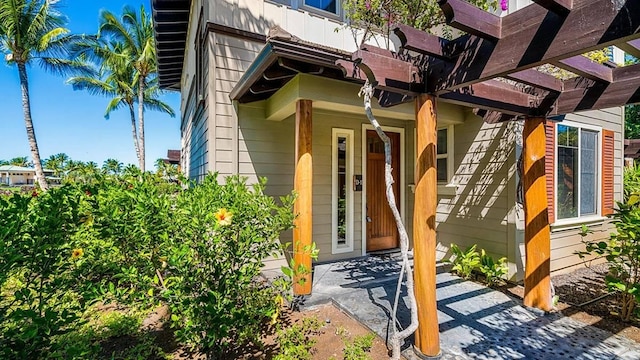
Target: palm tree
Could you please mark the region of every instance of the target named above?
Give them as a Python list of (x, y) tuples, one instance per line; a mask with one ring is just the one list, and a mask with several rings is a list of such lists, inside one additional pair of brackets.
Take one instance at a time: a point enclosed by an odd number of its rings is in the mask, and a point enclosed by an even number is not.
[(106, 159), (103, 164), (102, 169), (105, 173), (115, 175), (119, 175), (123, 170), (123, 164), (117, 160), (115, 159)]
[[(158, 88), (152, 85), (156, 82), (157, 72), (157, 62), (152, 19), (141, 5), (139, 17), (134, 8), (125, 5), (120, 19), (108, 11), (101, 11), (99, 34), (105, 34), (125, 44), (132, 66), (136, 70), (135, 77), (137, 83), (138, 111), (138, 138), (140, 170), (145, 172), (145, 132), (144, 111), (146, 107), (166, 112), (172, 116), (176, 115), (169, 106), (155, 102), (144, 101), (155, 97), (151, 95), (158, 92)], [(148, 89), (152, 89), (151, 94)]]
[(27, 65), (37, 60), (44, 69), (57, 73), (63, 73), (73, 70), (84, 70), (77, 61), (66, 59), (68, 46), (78, 38), (69, 34), (69, 30), (63, 27), (67, 20), (56, 10), (57, 0), (2, 0), (0, 4), (0, 47), (5, 54), (6, 61), (11, 65), (16, 64), (18, 71), (22, 96), (22, 103), (25, 125), (38, 183), (43, 190), (48, 188), (42, 167), (39, 150), (32, 119), (27, 70)]
[(44, 166), (45, 168), (53, 171), (54, 176), (59, 177), (63, 174), (67, 166), (71, 159), (67, 154), (63, 153), (58, 153), (51, 156), (44, 161)]
[(0, 159), (0, 166), (5, 165), (10, 165), (10, 162), (8, 160)]
[(16, 157), (9, 160), (9, 165), (24, 167), (29, 167), (30, 163), (29, 162), (28, 157), (23, 156), (21, 157)]

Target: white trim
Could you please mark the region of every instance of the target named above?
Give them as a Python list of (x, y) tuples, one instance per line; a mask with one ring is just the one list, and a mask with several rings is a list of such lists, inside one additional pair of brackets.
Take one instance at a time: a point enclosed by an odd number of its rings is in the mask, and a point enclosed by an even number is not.
[[(362, 247), (362, 255), (366, 256), (367, 222), (367, 213), (366, 209), (367, 201), (367, 194), (366, 189), (367, 181), (366, 177), (367, 171), (367, 163), (366, 134), (367, 130), (375, 130), (371, 124), (363, 123), (362, 127), (361, 150), (362, 148), (361, 157), (363, 182), (362, 191), (362, 199), (361, 203), (362, 209), (362, 231), (361, 235)], [(405, 219), (406, 197), (405, 194), (406, 182), (405, 178), (406, 174), (405, 151), (405, 128), (386, 126), (381, 126), (383, 131), (394, 132), (400, 134), (400, 182), (399, 186), (400, 192), (400, 211), (402, 222), (406, 224)]]
[[(354, 170), (354, 130), (350, 129), (332, 128), (332, 156), (331, 160), (332, 176), (332, 198), (331, 202), (332, 206), (332, 254), (352, 252), (354, 248), (354, 191), (352, 182)], [(338, 240), (337, 236), (338, 228), (338, 204), (337, 200), (338, 194), (338, 176), (337, 151), (337, 141), (338, 137), (346, 137), (346, 172), (345, 176), (346, 190), (346, 229), (345, 233), (346, 245), (338, 245)]]
[[(602, 127), (570, 121), (562, 121), (554, 124), (555, 128), (554, 132), (555, 136), (553, 140), (554, 146), (554, 162), (553, 166), (554, 172), (553, 176), (554, 196), (554, 215), (555, 222), (551, 225), (561, 228), (567, 225), (569, 226), (581, 222), (589, 221), (602, 218), (601, 210), (602, 206), (602, 178), (603, 134)], [(580, 152), (581, 148), (581, 129), (593, 131), (598, 133), (596, 144), (598, 151), (596, 155), (597, 168), (596, 185), (596, 213), (564, 219), (559, 219), (558, 202), (558, 144), (557, 140), (558, 136), (558, 125), (565, 125), (571, 127), (578, 128), (578, 169), (573, 173), (580, 174), (582, 164)], [(580, 197), (578, 193), (578, 202), (577, 206), (578, 214), (580, 211)]]
[(311, 14), (311, 15), (320, 16), (336, 20), (342, 20), (343, 13), (342, 6), (342, 0), (336, 0), (336, 13), (330, 12), (306, 3), (308, 0), (297, 0), (297, 9), (305, 10)]

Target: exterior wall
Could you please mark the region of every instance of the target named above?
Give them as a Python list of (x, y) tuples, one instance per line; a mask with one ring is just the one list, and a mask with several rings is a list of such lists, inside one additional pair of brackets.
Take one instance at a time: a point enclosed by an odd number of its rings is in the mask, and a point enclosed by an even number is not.
[[(615, 146), (614, 157), (615, 161), (614, 178), (614, 198), (617, 202), (622, 200), (623, 192), (623, 138), (622, 107), (596, 111), (590, 111), (577, 114), (568, 114), (566, 120), (593, 125), (614, 131), (615, 135)], [(559, 273), (569, 271), (577, 265), (581, 265), (582, 261), (573, 252), (584, 249), (579, 233), (581, 221), (573, 225), (563, 226), (551, 224), (551, 270)], [(594, 233), (588, 236), (588, 240), (606, 240), (614, 229), (609, 220), (604, 219), (587, 224)]]
[[(362, 256), (362, 226), (363, 222), (362, 203), (365, 192), (354, 192), (354, 221), (353, 225), (354, 235), (354, 246), (352, 252), (331, 254), (332, 228), (332, 178), (331, 174), (332, 138), (332, 129), (336, 128), (353, 130), (354, 174), (363, 174), (362, 135), (363, 124), (368, 124), (367, 117), (318, 109), (313, 111), (312, 145), (313, 163), (313, 238), (320, 250), (319, 261), (328, 261)], [(282, 121), (269, 121), (264, 118), (264, 102), (239, 106), (239, 175), (248, 177), (249, 182), (255, 182), (260, 177), (268, 177), (267, 195), (278, 197), (290, 194), (293, 188), (295, 128), (294, 117), (291, 116)], [(413, 181), (413, 161), (411, 157), (413, 145), (410, 134), (413, 128), (413, 122), (384, 118), (378, 118), (382, 125), (400, 128), (405, 131), (405, 162), (401, 171), (405, 171), (405, 183), (400, 185), (405, 188), (404, 210), (408, 233), (411, 233), (411, 213), (413, 205), (413, 197), (409, 195), (408, 184)], [(280, 236), (282, 243), (291, 241), (291, 231)]]
[(515, 189), (517, 185), (516, 175), (515, 134), (517, 129), (514, 123), (488, 124), (470, 112), (466, 115), (464, 124), (454, 125), (454, 175), (451, 181), (456, 187), (455, 195), (440, 196), (437, 211), (437, 233), (439, 258), (447, 258), (451, 255), (447, 253), (451, 243), (455, 243), (463, 249), (478, 243), (478, 249), (483, 248), (494, 257), (507, 257), (511, 263), (516, 264), (516, 257), (510, 242), (515, 219), (511, 216), (515, 203), (510, 189)]

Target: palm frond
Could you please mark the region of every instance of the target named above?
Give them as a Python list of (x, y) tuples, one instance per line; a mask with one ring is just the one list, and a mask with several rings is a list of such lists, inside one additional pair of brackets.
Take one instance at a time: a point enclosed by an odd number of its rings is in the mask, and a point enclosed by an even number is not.
[(119, 109), (126, 105), (124, 100), (122, 97), (118, 96), (110, 100), (105, 111), (104, 117), (108, 120), (111, 112)]
[(175, 117), (175, 113), (173, 109), (166, 103), (158, 99), (149, 98), (145, 98), (144, 103), (144, 108), (147, 109), (162, 112), (167, 114), (171, 116), (172, 118)]

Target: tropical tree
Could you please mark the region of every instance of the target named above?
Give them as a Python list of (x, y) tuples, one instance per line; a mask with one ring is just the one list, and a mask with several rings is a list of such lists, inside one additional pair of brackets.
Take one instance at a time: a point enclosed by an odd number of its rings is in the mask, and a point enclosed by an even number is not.
[(19, 76), (25, 125), (29, 144), (38, 183), (42, 189), (48, 189), (44, 174), (32, 118), (27, 65), (37, 61), (45, 69), (59, 74), (71, 71), (85, 71), (84, 67), (75, 60), (67, 59), (69, 45), (78, 38), (71, 34), (64, 26), (67, 20), (56, 10), (57, 0), (2, 0), (0, 4), (0, 47), (5, 54), (5, 59), (9, 65), (16, 65)]
[(44, 161), (44, 167), (49, 170), (53, 171), (54, 176), (59, 177), (64, 174), (68, 163), (71, 159), (67, 154), (63, 153), (58, 153), (51, 156)]
[(24, 167), (29, 167), (30, 165), (30, 161), (29, 163), (28, 157), (24, 156), (20, 157), (15, 157), (9, 160), (8, 164), (10, 165)]
[(10, 164), (8, 160), (0, 159), (0, 166), (4, 165), (8, 165)]
[(173, 117), (176, 113), (167, 105), (157, 100), (156, 96), (159, 91), (157, 85), (157, 63), (152, 19), (141, 5), (139, 16), (133, 7), (125, 6), (121, 17), (119, 18), (109, 11), (102, 11), (100, 17), (99, 36), (108, 36), (113, 40), (124, 44), (123, 54), (127, 55), (131, 66), (135, 69), (136, 92), (138, 107), (138, 128), (137, 135), (139, 152), (140, 170), (145, 172), (145, 122), (144, 113), (145, 107), (166, 112)]
[(108, 159), (104, 161), (102, 168), (102, 169), (105, 173), (113, 175), (117, 175), (122, 173), (123, 169), (123, 164), (117, 160), (115, 159)]

